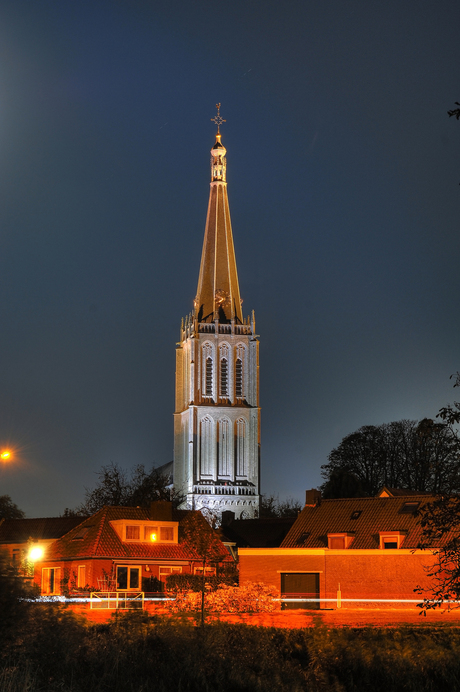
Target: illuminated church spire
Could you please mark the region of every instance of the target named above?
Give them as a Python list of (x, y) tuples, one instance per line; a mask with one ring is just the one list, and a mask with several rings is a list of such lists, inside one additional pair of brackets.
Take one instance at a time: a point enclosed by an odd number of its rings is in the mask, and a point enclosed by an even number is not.
[(220, 115), (220, 103), (216, 115), (212, 120), (217, 124), (216, 142), (211, 150), (211, 188), (196, 298), (193, 312), (182, 322), (180, 339), (176, 352), (176, 406), (174, 418), (174, 486), (186, 496), (186, 506), (219, 515), (226, 510), (233, 511), (238, 519), (257, 516), (259, 509), (259, 454), (260, 450), (258, 376), (258, 344), (254, 316), (243, 319), (227, 193), (226, 172), (226, 150), (221, 141), (220, 126), (225, 121)]
[(217, 104), (218, 114), (213, 120), (217, 125), (216, 143), (211, 150), (211, 178), (209, 203), (197, 292), (194, 304), (196, 316), (199, 322), (218, 320), (223, 323), (228, 323), (234, 318), (239, 324), (243, 321), (233, 240), (227, 192), (226, 175), (226, 150), (221, 141), (220, 126), (224, 121), (220, 115), (220, 104)]

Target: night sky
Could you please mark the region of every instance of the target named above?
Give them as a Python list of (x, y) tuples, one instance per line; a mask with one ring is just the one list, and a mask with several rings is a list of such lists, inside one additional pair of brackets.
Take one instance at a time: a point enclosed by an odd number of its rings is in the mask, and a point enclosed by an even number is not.
[(79, 504), (104, 463), (158, 465), (172, 460), (175, 350), (181, 320), (191, 309), (196, 290), (209, 191), (209, 151), (214, 143), (215, 102), (222, 102), (222, 140), (227, 150), (227, 180), (244, 315), (254, 309), (260, 341), (260, 392), (262, 412), (262, 492), (303, 499), (305, 490), (321, 483), (320, 468), (342, 437), (364, 425), (432, 416), (455, 395), (449, 376), (460, 368), (459, 346), (460, 246), (460, 123), (446, 115), (460, 97), (459, 2), (339, 0), (201, 2), (197, 1), (3, 0), (0, 6), (0, 285), (1, 296), (0, 443), (15, 448), (15, 460), (0, 464), (0, 495), (7, 494), (30, 516), (53, 516)]

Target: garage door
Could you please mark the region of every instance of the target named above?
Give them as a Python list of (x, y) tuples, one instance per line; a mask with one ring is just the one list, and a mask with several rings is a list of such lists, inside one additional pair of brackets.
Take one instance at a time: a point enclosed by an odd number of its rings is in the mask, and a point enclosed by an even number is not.
[[(319, 599), (319, 573), (281, 573), (281, 598), (296, 598)], [(294, 602), (282, 603), (282, 609), (319, 609), (320, 606), (319, 601), (309, 602)]]

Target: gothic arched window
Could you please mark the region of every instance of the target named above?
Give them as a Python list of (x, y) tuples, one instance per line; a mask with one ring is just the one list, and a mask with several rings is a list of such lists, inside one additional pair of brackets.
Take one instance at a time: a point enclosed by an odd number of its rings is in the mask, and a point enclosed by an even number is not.
[(212, 420), (208, 417), (204, 417), (200, 423), (200, 476), (206, 478), (212, 477), (213, 473), (213, 456), (212, 452), (213, 448), (213, 439)]
[(202, 392), (204, 397), (211, 398), (213, 397), (214, 389), (214, 354), (212, 345), (208, 342), (203, 344), (202, 351)]
[(222, 358), (220, 362), (220, 366), (221, 370), (220, 375), (220, 397), (228, 397), (228, 361), (226, 358)]
[(233, 458), (233, 442), (231, 430), (231, 422), (227, 419), (221, 419), (218, 423), (218, 428), (219, 432), (218, 437), (218, 475), (222, 478), (230, 478), (232, 474)]
[(235, 375), (235, 397), (238, 399), (243, 399), (245, 396), (245, 348), (242, 344), (238, 344), (236, 348)]
[(243, 418), (236, 421), (236, 473), (239, 478), (247, 476), (247, 466), (246, 433), (246, 422)]

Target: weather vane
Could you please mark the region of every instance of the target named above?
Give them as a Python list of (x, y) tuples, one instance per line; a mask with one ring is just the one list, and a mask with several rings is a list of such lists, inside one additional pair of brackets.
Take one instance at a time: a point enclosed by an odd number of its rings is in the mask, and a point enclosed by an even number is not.
[(220, 112), (221, 103), (217, 103), (219, 104), (216, 104), (217, 111), (217, 115), (213, 118), (210, 120), (216, 124), (218, 129), (216, 133), (220, 134), (220, 125), (225, 122), (227, 121), (221, 117)]

